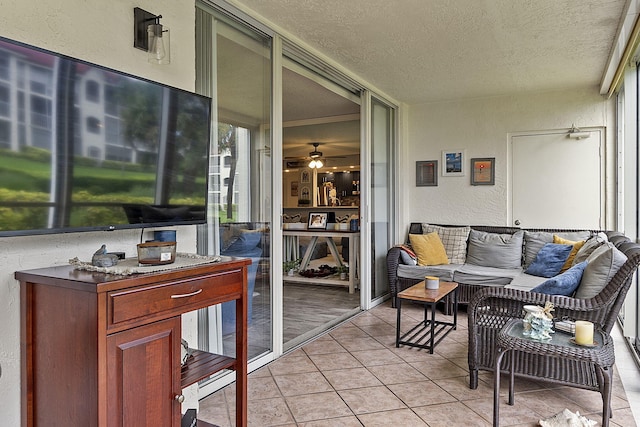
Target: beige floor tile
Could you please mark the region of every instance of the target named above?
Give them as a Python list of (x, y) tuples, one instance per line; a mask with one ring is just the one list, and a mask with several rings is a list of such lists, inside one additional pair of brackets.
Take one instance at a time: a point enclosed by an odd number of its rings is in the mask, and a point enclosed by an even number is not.
[(247, 405), (248, 423), (249, 426), (263, 427), (272, 426), (278, 426), (290, 423), (294, 423), (294, 419), (284, 399), (285, 398), (272, 398), (274, 399), (249, 400)]
[(527, 406), (539, 414), (543, 418), (548, 418), (560, 412), (566, 408), (575, 413), (585, 414), (586, 410), (578, 405), (574, 402), (554, 390), (548, 390), (547, 389), (520, 393), (515, 396), (515, 405), (523, 405)]
[(331, 337), (327, 339), (319, 340), (315, 340), (307, 344), (302, 348), (307, 355), (318, 354), (330, 354), (342, 352), (346, 352), (347, 350)]
[(460, 376), (458, 377), (436, 379), (432, 381), (457, 399), (461, 401), (473, 399), (484, 398), (488, 396), (492, 396), (493, 388), (479, 381), (478, 389), (473, 390), (469, 388), (469, 376)]
[(358, 337), (365, 338), (369, 336), (366, 332), (354, 325), (350, 324), (346, 324), (330, 332), (331, 338), (338, 339), (342, 337)]
[(395, 325), (391, 325), (384, 323), (380, 324), (360, 326), (361, 329), (374, 338), (390, 336), (395, 336), (395, 332), (396, 330)]
[(412, 411), (409, 409), (401, 409), (396, 410), (367, 414), (364, 414), (357, 416), (365, 427), (387, 427), (391, 426), (414, 427), (418, 427), (429, 426)]
[(407, 407), (387, 388), (383, 386), (377, 387), (370, 387), (358, 389), (344, 390), (338, 392), (340, 396), (348, 406), (356, 415), (398, 409)]
[(403, 361), (391, 351), (388, 349), (381, 349), (379, 350), (374, 350), (356, 351), (352, 353), (354, 357), (358, 359), (364, 366), (368, 366), (383, 365), (397, 363), (399, 363)]
[(258, 377), (256, 378), (252, 377), (248, 379), (248, 388), (247, 392), (248, 400), (281, 397), (281, 394), (272, 376), (270, 375), (267, 377)]
[(314, 364), (308, 356), (302, 352), (301, 355), (288, 355), (274, 361), (267, 365), (272, 375), (289, 374), (293, 373), (314, 372), (318, 370)]
[(432, 380), (462, 376), (468, 375), (466, 371), (455, 364), (445, 359), (434, 359), (429, 361), (417, 362), (412, 362), (411, 365)]
[(427, 379), (424, 375), (407, 363), (399, 363), (395, 364), (373, 366), (366, 368), (379, 379), (384, 385), (404, 383), (427, 380)]
[(384, 346), (372, 337), (368, 337), (364, 338), (340, 338), (337, 340), (343, 348), (350, 352), (358, 351), (371, 350), (384, 349)]
[(325, 371), (323, 373), (326, 378), (335, 390), (341, 390), (377, 386), (382, 385), (380, 381), (370, 371), (365, 368), (353, 368), (349, 369), (344, 369)]
[(299, 396), (294, 396), (286, 398), (287, 403), (297, 423), (319, 420), (323, 420), (353, 415), (354, 414), (345, 403), (341, 397), (335, 392), (325, 392), (323, 393), (310, 394)]
[(298, 426), (301, 427), (362, 427), (361, 423), (356, 416), (351, 416), (345, 417), (334, 418), (323, 420), (319, 420), (307, 422), (299, 423)]
[(447, 358), (465, 357), (468, 355), (467, 344), (454, 341), (448, 340), (449, 336), (447, 336), (443, 341), (435, 346), (434, 352)]
[(450, 427), (455, 426), (478, 427), (490, 427), (491, 423), (460, 402), (446, 403), (412, 408), (415, 413), (419, 416), (431, 427)]
[[(499, 414), (500, 426), (508, 426), (520, 424), (535, 423), (540, 419), (540, 415), (529, 407), (517, 404), (512, 406), (508, 405), (506, 396), (501, 396)], [(493, 419), (493, 398), (487, 398), (464, 401), (463, 404), (467, 406), (480, 415), (488, 421)]]
[(280, 375), (274, 376), (274, 380), (283, 396), (294, 396), (320, 392), (333, 391), (333, 389), (321, 372), (312, 372), (310, 373), (304, 373), (285, 375)]
[(317, 368), (322, 371), (329, 370), (351, 368), (362, 367), (362, 365), (351, 353), (339, 353), (335, 354), (315, 354), (309, 356)]
[(431, 381), (422, 381), (403, 384), (399, 384), (389, 385), (388, 388), (410, 408), (427, 405), (451, 402), (456, 401), (456, 398)]

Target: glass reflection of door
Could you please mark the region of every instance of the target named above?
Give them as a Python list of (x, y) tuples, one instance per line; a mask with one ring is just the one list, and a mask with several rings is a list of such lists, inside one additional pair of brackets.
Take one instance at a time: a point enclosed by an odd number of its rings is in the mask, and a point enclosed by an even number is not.
[(390, 106), (377, 99), (372, 97), (371, 104), (371, 177), (369, 189), (371, 212), (370, 216), (372, 253), (371, 266), (371, 301), (383, 296), (389, 292), (386, 268), (386, 254), (393, 241), (392, 228), (394, 221), (394, 208), (396, 204), (393, 195), (393, 167), (392, 156), (395, 143), (395, 110)]
[[(285, 56), (283, 71), (283, 218), (294, 218), (305, 229), (311, 212), (327, 213), (327, 228), (335, 228), (336, 221), (347, 216), (360, 214), (360, 197), (355, 184), (360, 178), (360, 99), (359, 95), (301, 65), (305, 61), (299, 58), (291, 60)], [(322, 273), (322, 265), (333, 267), (344, 262), (353, 278), (360, 277), (359, 266), (349, 253), (349, 240), (354, 240), (354, 251), (360, 243), (360, 235), (343, 238), (338, 231), (334, 237), (326, 237), (327, 230), (315, 230), (316, 235), (290, 235), (297, 231), (287, 230), (285, 245), (290, 250), (283, 254), (284, 262), (296, 256), (303, 260), (311, 259), (304, 272), (298, 271), (291, 276), (283, 274), (283, 350), (288, 350), (352, 316), (360, 311), (360, 288), (354, 285), (354, 291), (350, 292), (348, 281), (341, 281), (339, 273)], [(314, 149), (313, 143), (318, 143), (323, 165), (320, 169), (309, 168), (310, 154)], [(331, 188), (335, 189), (336, 202), (330, 202), (326, 196)], [(299, 203), (299, 199), (309, 201), (308, 205)]]
[[(248, 325), (249, 361), (272, 351), (271, 290), (271, 191), (272, 173), (268, 147), (270, 142), (265, 140), (264, 130), (270, 121), (271, 75), (271, 39), (216, 14), (199, 3), (196, 12), (196, 39), (198, 47), (196, 81), (198, 91), (213, 98), (212, 137), (209, 162), (209, 187), (208, 224), (198, 230), (198, 249), (202, 253), (250, 258), (252, 263), (248, 270)], [(234, 357), (235, 351), (235, 302), (199, 311), (198, 316), (198, 348)], [(208, 384), (201, 384), (205, 394)]]

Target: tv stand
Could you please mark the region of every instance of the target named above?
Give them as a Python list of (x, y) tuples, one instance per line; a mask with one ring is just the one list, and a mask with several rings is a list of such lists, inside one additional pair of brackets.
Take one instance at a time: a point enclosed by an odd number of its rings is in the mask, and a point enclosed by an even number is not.
[[(77, 270), (70, 265), (15, 272), (21, 286), (21, 334), (22, 426), (91, 426), (104, 427), (119, 426), (180, 427), (182, 389), (224, 369), (236, 370), (236, 424), (243, 427), (247, 421), (246, 399), (247, 393), (247, 267), (251, 262), (247, 259), (224, 257), (221, 262), (156, 273), (121, 276)], [(231, 300), (236, 300), (236, 358), (198, 351), (181, 366), (181, 314)]]

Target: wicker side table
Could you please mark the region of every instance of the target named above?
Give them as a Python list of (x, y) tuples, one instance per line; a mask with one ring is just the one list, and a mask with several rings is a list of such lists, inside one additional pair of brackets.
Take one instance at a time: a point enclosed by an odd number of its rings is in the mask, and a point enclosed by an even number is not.
[[(598, 330), (594, 331), (594, 339), (596, 343), (593, 347), (579, 346), (573, 342), (573, 336), (560, 332), (555, 332), (551, 340), (541, 341), (528, 338), (523, 335), (522, 319), (512, 319), (503, 328), (497, 336), (496, 361), (494, 375), (494, 407), (493, 426), (499, 426), (500, 367), (503, 356), (509, 352), (511, 357), (508, 364), (510, 373), (508, 405), (514, 405), (514, 368), (515, 364), (527, 363), (526, 356), (532, 354), (547, 358), (549, 362), (544, 364), (549, 373), (539, 372), (538, 376), (524, 375), (534, 379), (541, 379), (561, 384), (600, 392), (603, 401), (602, 420), (603, 427), (608, 427), (611, 413), (610, 405), (612, 381), (612, 367), (615, 361), (613, 341), (608, 334)], [(566, 369), (572, 365), (562, 363), (563, 360), (571, 360), (579, 362), (580, 369)], [(560, 374), (557, 370), (564, 370)]]

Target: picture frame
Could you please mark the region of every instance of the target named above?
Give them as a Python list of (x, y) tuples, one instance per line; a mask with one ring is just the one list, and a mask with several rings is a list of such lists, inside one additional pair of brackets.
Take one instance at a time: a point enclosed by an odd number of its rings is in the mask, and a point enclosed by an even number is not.
[(442, 150), (442, 176), (450, 177), (459, 176), (465, 176), (465, 170), (466, 154), (465, 150)]
[(291, 184), (291, 196), (298, 196), (298, 189), (299, 185), (298, 181), (292, 181)]
[(327, 219), (328, 213), (324, 212), (319, 213), (317, 212), (310, 212), (308, 219), (308, 229), (326, 229), (327, 225)]
[(310, 172), (307, 170), (303, 170), (301, 173), (301, 183), (310, 183)]
[(416, 187), (427, 186), (438, 186), (438, 160), (428, 160), (426, 161), (416, 161)]
[(482, 185), (495, 185), (495, 158), (472, 158), (470, 162), (471, 164), (471, 185), (475, 186)]

